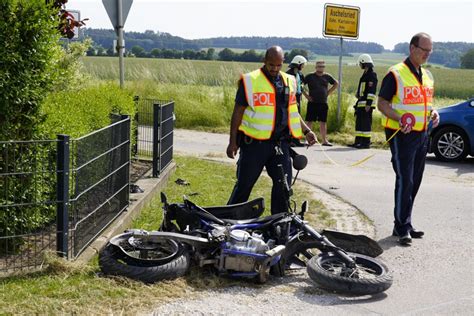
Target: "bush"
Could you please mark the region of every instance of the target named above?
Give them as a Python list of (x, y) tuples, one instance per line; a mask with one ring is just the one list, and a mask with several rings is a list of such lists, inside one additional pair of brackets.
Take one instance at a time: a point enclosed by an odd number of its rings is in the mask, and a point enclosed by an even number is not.
[[(43, 0), (0, 0), (0, 140), (28, 140), (37, 136), (38, 125), (44, 119), (40, 112), (40, 105), (45, 96), (52, 90), (59, 77), (58, 63), (61, 58), (61, 50), (57, 28), (59, 21), (57, 12)], [(47, 179), (45, 170), (48, 170), (48, 151), (40, 146), (33, 146), (29, 143), (18, 143), (16, 144), (3, 144), (0, 159), (0, 170), (4, 173), (0, 179), (0, 205), (11, 205), (43, 200), (49, 200), (50, 194), (43, 186)], [(0, 237), (26, 233), (49, 221), (51, 207), (12, 206), (2, 210), (0, 214)], [(19, 239), (2, 239), (0, 241), (0, 250), (16, 251), (23, 241)]]
[(56, 12), (42, 0), (0, 0), (0, 52), (0, 123), (0, 140), (21, 139), (33, 139), (38, 122), (43, 118), (39, 115), (40, 104), (44, 97), (52, 88), (57, 78), (58, 72), (56, 71), (61, 52), (61, 48), (59, 44), (59, 34), (57, 30), (58, 21)]
[(74, 138), (82, 136), (100, 128), (107, 126), (110, 122), (109, 114), (112, 113), (129, 115), (133, 118), (135, 114), (135, 106), (132, 93), (128, 91), (120, 89), (118, 85), (109, 83), (92, 86), (72, 91), (61, 91), (49, 94), (44, 101), (42, 107), (41, 112), (46, 118), (41, 127), (41, 131), (45, 138), (55, 139), (57, 134), (67, 134)]

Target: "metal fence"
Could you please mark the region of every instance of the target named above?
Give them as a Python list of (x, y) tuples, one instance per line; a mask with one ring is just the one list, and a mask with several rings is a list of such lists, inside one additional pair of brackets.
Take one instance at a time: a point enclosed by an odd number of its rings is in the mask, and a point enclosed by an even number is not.
[(0, 272), (7, 272), (40, 265), (43, 259), (40, 254), (46, 251), (56, 249), (56, 207), (57, 203), (56, 178), (58, 171), (56, 158), (59, 145), (59, 140), (48, 140), (46, 141), (30, 141), (0, 142)]
[(136, 127), (137, 125), (136, 139), (134, 152), (135, 156), (144, 159), (152, 159), (153, 177), (158, 177), (161, 172), (171, 163), (173, 154), (173, 137), (174, 115), (174, 102), (145, 98), (136, 97), (135, 100), (137, 104)]
[(71, 145), (72, 155), (72, 177), (69, 219), (71, 235), (70, 254), (75, 257), (82, 252), (84, 248), (128, 206), (129, 199), (130, 139), (130, 118), (126, 116), (121, 120), (95, 132), (74, 140)]
[(129, 200), (130, 134), (130, 118), (125, 116), (117, 122), (83, 137), (70, 140), (67, 135), (59, 135), (57, 140), (37, 141), (16, 141), (0, 142), (0, 273), (4, 274), (9, 272), (37, 267), (41, 265), (45, 251), (56, 251), (61, 255), (68, 258), (76, 258), (96, 236), (128, 206)]

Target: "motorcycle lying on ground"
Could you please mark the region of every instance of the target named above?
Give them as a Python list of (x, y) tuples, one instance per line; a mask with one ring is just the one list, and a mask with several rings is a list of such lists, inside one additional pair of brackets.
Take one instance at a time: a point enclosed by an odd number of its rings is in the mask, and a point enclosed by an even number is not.
[[(290, 200), (292, 192), (287, 182), (282, 166), (280, 166), (281, 184), (284, 188), (288, 211), (260, 218), (264, 210), (263, 197), (240, 204), (203, 208), (184, 197), (184, 203), (169, 204), (164, 193), (160, 193), (163, 206), (163, 220), (158, 231), (148, 231), (137, 229), (128, 230), (112, 238), (106, 246), (99, 254), (99, 264), (103, 274), (124, 276), (149, 283), (183, 276), (193, 263), (199, 267), (210, 266), (221, 275), (254, 279), (261, 283), (266, 282), (270, 275), (284, 276), (285, 270), (297, 267), (306, 267), (309, 276), (319, 287), (336, 292), (361, 295), (381, 293), (392, 285), (392, 277), (386, 265), (374, 257), (378, 256), (383, 251), (375, 241), (365, 236), (347, 234), (335, 231), (325, 230), (320, 234), (303, 219), (308, 207), (308, 202), (303, 202), (300, 213), (296, 212), (295, 203)], [(306, 157), (293, 152), (293, 167), (299, 172), (307, 165)]]

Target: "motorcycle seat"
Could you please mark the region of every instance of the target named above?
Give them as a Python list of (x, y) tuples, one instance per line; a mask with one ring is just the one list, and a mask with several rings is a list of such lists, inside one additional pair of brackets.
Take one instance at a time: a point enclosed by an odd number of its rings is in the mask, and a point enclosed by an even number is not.
[(258, 218), (264, 213), (265, 207), (264, 199), (261, 197), (253, 200), (241, 203), (222, 206), (202, 207), (207, 211), (213, 215), (220, 219), (239, 220), (250, 220)]
[(225, 224), (238, 225), (259, 224), (264, 224), (272, 222), (276, 220), (280, 220), (281, 218), (285, 217), (287, 213), (277, 213), (279, 214), (275, 214), (268, 216), (264, 217), (256, 218), (241, 220), (228, 219), (226, 218), (221, 219)]

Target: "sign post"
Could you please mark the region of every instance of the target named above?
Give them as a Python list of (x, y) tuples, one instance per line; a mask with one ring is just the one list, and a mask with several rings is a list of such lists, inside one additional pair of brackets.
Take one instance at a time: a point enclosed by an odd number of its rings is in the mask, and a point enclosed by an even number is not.
[(359, 28), (360, 8), (352, 6), (333, 4), (325, 4), (323, 32), (323, 36), (328, 37), (336, 37), (340, 38), (339, 74), (338, 79), (339, 83), (338, 90), (337, 123), (339, 123), (340, 119), (341, 96), (342, 82), (342, 65), (343, 43), (343, 38), (356, 40), (358, 38)]
[(120, 83), (120, 87), (123, 88), (124, 84), (124, 45), (123, 31), (124, 25), (132, 4), (134, 0), (102, 0), (104, 6), (115, 29), (116, 33), (118, 37), (116, 50), (117, 49), (119, 57), (119, 67)]

